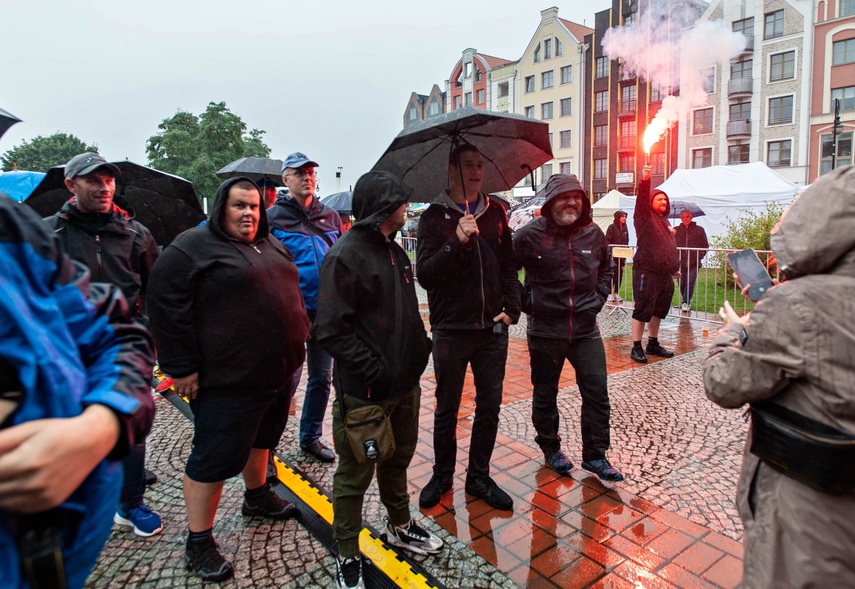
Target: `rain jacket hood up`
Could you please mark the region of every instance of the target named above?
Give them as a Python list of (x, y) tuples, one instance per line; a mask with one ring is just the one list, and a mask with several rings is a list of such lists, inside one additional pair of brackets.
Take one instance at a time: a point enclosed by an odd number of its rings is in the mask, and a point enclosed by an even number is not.
[[(788, 280), (769, 290), (751, 313), (745, 344), (738, 342), (742, 327), (734, 324), (718, 333), (703, 371), (707, 396), (724, 408), (768, 400), (855, 436), (855, 297), (855, 165), (836, 170), (816, 181), (792, 204), (772, 234), (771, 246)], [(744, 587), (855, 587), (855, 492), (834, 496), (818, 492), (777, 472), (750, 453), (747, 443), (738, 490), (738, 507), (745, 526)]]
[[(637, 248), (633, 257), (634, 268), (646, 270), (652, 272), (671, 275), (677, 272), (680, 266), (676, 243), (668, 218), (671, 209), (670, 200), (667, 194), (658, 189), (650, 190), (650, 179), (639, 181), (633, 221), (636, 232)], [(666, 210), (660, 214), (654, 212), (651, 207), (653, 199), (659, 194), (663, 194), (666, 198)]]

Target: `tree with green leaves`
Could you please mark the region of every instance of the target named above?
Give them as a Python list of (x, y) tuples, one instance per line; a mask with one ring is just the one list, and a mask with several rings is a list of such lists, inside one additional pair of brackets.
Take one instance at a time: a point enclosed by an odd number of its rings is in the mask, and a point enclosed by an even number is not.
[[(771, 249), (770, 242), (771, 232), (783, 213), (784, 207), (778, 203), (768, 202), (764, 210), (759, 212), (748, 209), (742, 209), (739, 216), (735, 220), (729, 219), (725, 222), (725, 233), (720, 236), (714, 237), (710, 240), (712, 248), (741, 250), (750, 248), (759, 251)], [(723, 274), (727, 285), (733, 285), (732, 273), (728, 271)], [(718, 254), (720, 267), (727, 267), (724, 258), (724, 253)], [(759, 253), (759, 257), (768, 267), (767, 254)]]
[(47, 172), (49, 168), (66, 164), (73, 156), (86, 152), (99, 152), (96, 145), (88, 145), (83, 141), (73, 135), (61, 132), (46, 137), (38, 136), (29, 141), (25, 141), (20, 145), (5, 152), (0, 160), (3, 170), (7, 171), (15, 169), (42, 172)]
[(242, 157), (269, 157), (271, 150), (262, 139), (264, 131), (256, 129), (247, 131), (247, 127), (240, 117), (229, 110), (224, 102), (211, 102), (200, 116), (179, 109), (173, 116), (162, 121), (158, 126), (159, 132), (148, 139), (146, 149), (149, 165), (153, 168), (183, 177), (192, 182), (198, 195), (209, 198), (213, 197), (221, 181), (216, 175), (216, 171), (231, 162)]

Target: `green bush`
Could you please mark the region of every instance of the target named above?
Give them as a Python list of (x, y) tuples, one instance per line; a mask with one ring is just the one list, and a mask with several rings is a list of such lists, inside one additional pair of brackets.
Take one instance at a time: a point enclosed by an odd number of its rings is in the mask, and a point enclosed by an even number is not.
[[(770, 249), (770, 239), (771, 231), (779, 220), (784, 210), (783, 206), (777, 203), (767, 203), (765, 210), (759, 212), (741, 208), (739, 217), (735, 220), (728, 219), (725, 224), (726, 234), (711, 238), (711, 247), (718, 249), (729, 249), (740, 250), (750, 248), (756, 250), (761, 260), (770, 270), (774, 277), (774, 268), (769, 268), (771, 261), (767, 259), (769, 255), (759, 251)], [(721, 272), (728, 288), (733, 286), (732, 271)], [(723, 253), (718, 253), (717, 265), (721, 268), (726, 268), (727, 264)]]

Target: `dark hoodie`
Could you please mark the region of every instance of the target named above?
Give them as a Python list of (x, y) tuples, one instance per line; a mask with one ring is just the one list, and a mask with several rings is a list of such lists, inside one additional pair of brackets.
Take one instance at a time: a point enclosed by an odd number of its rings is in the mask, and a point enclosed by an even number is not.
[(60, 211), (44, 220), (61, 241), (66, 253), (89, 268), (93, 281), (112, 283), (119, 287), (137, 318), (142, 318), (144, 311), (143, 302), (151, 269), (159, 253), (159, 249), (150, 231), (134, 219), (134, 210), (117, 196), (110, 211), (103, 213), (86, 213), (78, 209), (74, 198), (65, 203)]
[(305, 357), (304, 344), (308, 335), (308, 320), (299, 287), (297, 269), (290, 254), (276, 239), (269, 236), (267, 217), (262, 208), (256, 239), (252, 244), (232, 238), (223, 232), (221, 224), (229, 188), (244, 178), (236, 177), (223, 182), (215, 196), (209, 224), (184, 231), (163, 252), (152, 272), (149, 293), (149, 310), (161, 368), (172, 376), (183, 377), (198, 371), (200, 389), (225, 393), (244, 392), (268, 392), (284, 388)]
[[(670, 200), (664, 192), (658, 189), (650, 190), (650, 180), (643, 180), (639, 182), (633, 221), (636, 232), (637, 248), (633, 258), (634, 268), (661, 274), (673, 275), (678, 271), (680, 266), (676, 243), (668, 218), (670, 211)], [(654, 213), (651, 207), (653, 197), (660, 193), (665, 195), (667, 200), (665, 212), (661, 214)]]
[(389, 172), (369, 172), (359, 179), (353, 193), (353, 208), (357, 221), (333, 246), (325, 257), (321, 268), (318, 311), (314, 338), (335, 359), (333, 377), (336, 390), (358, 398), (379, 400), (407, 392), (418, 384), (430, 353), (430, 345), (419, 310), (410, 260), (400, 246), (380, 232), (381, 224), (408, 199), (411, 191)]
[(525, 268), (525, 286), (523, 296), (523, 309), (528, 314), (527, 333), (532, 336), (573, 340), (599, 335), (596, 318), (610, 292), (612, 269), (611, 258), (604, 234), (597, 224), (592, 222), (590, 200), (583, 197), (583, 209), (578, 220), (567, 227), (555, 224), (551, 214), (552, 198), (568, 192), (585, 192), (575, 175), (556, 174), (550, 177), (541, 194), (545, 199), (541, 216), (515, 232), (513, 242), (517, 267)]
[(619, 210), (614, 213), (614, 222), (608, 227), (605, 235), (607, 243), (610, 245), (628, 245), (629, 242), (628, 227), (626, 223), (621, 224), (619, 219), (623, 216), (628, 214), (625, 211)]

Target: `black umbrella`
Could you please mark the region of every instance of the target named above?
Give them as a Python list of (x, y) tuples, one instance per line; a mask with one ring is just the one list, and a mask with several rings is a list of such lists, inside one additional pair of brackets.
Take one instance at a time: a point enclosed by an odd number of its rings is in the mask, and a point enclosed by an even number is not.
[(668, 218), (673, 219), (680, 219), (680, 214), (684, 211), (689, 211), (694, 217), (705, 216), (705, 213), (697, 204), (679, 200), (676, 200), (670, 203), (670, 210)]
[(345, 191), (343, 192), (333, 193), (321, 199), (321, 203), (341, 214), (352, 215), (352, 191)]
[(473, 144), (484, 157), (484, 177), (482, 189), (486, 193), (507, 190), (533, 170), (552, 159), (548, 124), (520, 115), (487, 111), (468, 106), (420, 122), (400, 132), (373, 169), (391, 172), (414, 190), (410, 200), (416, 202), (431, 202), (441, 190), (448, 187), (447, 169), (449, 156), (453, 148), (464, 143)]
[[(183, 178), (127, 161), (114, 162), (122, 174), (117, 180), (115, 201), (120, 207), (129, 205), (134, 209), (135, 219), (149, 229), (159, 245), (167, 246), (176, 235), (189, 228), (198, 225), (205, 217), (191, 183)], [(45, 217), (54, 214), (73, 196), (64, 186), (64, 165), (50, 169), (44, 179), (24, 202)]]
[(277, 186), (282, 186), (281, 176), (282, 166), (282, 160), (257, 157), (243, 157), (228, 164), (215, 173), (220, 178), (225, 179), (236, 176), (242, 176), (248, 178), (254, 182), (264, 179)]
[(22, 121), (10, 113), (0, 108), (0, 137), (14, 124)]

